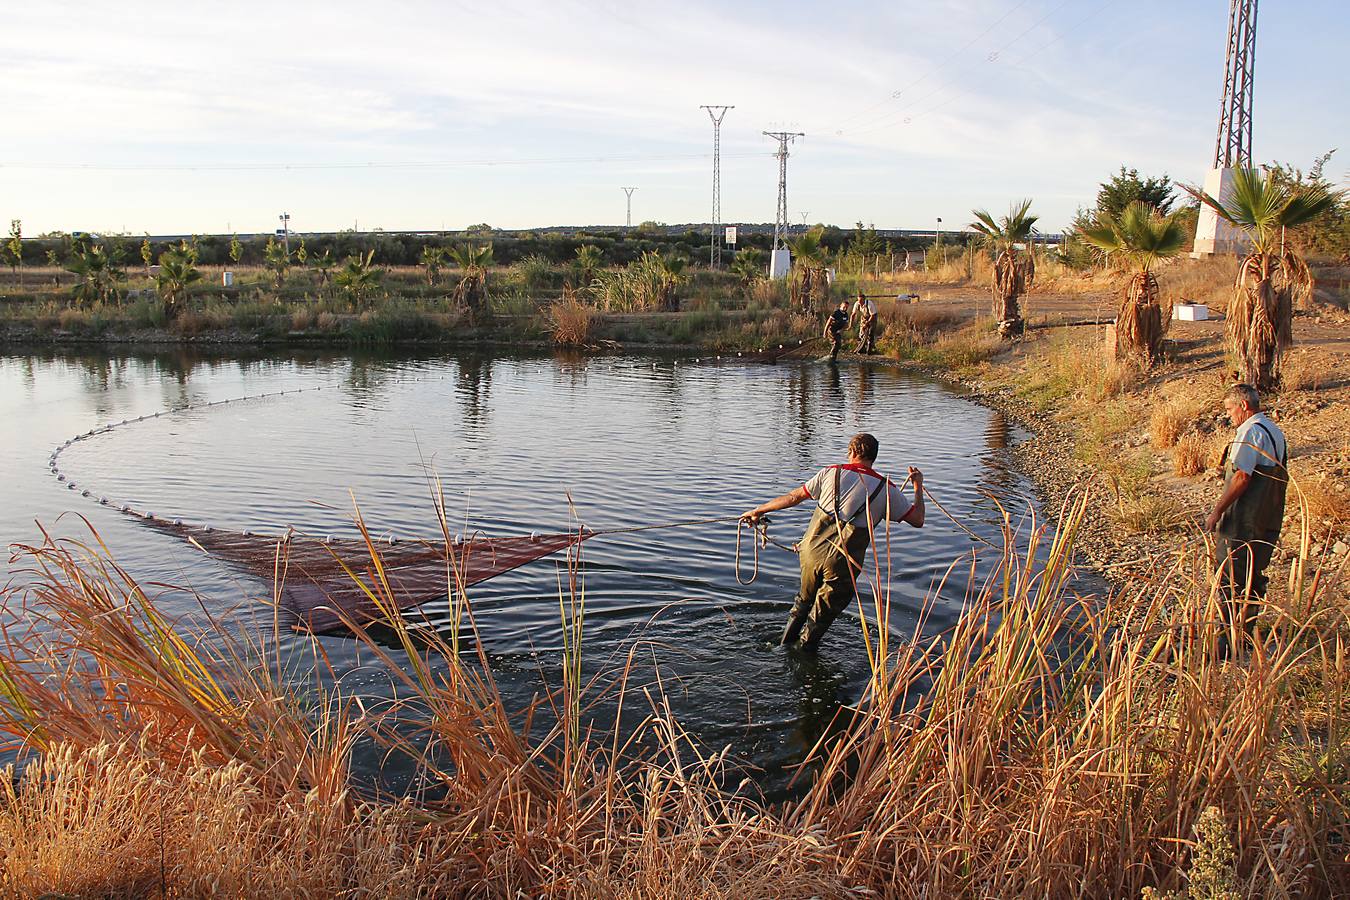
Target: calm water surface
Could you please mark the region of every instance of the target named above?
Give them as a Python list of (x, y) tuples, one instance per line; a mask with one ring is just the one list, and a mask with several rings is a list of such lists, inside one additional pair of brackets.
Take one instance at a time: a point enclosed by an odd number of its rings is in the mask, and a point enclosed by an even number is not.
[[(37, 522), (63, 535), (85, 536), (82, 514), (138, 578), (191, 588), (215, 615), (256, 612), (271, 590), (264, 581), (70, 491), (48, 472), (47, 457), (58, 443), (92, 428), (160, 411), (164, 415), (79, 442), (62, 454), (62, 469), (83, 488), (161, 515), (228, 529), (352, 535), (353, 500), (375, 534), (436, 537), (428, 475), (440, 476), (448, 510), (463, 527), (496, 536), (564, 530), (580, 520), (593, 529), (731, 515), (799, 485), (821, 465), (841, 461), (850, 434), (869, 429), (882, 443), (878, 469), (903, 475), (907, 464), (920, 465), (937, 497), (971, 529), (997, 541), (999, 513), (985, 491), (1016, 511), (1034, 504), (1030, 487), (1009, 465), (1009, 446), (1024, 437), (1001, 416), (940, 384), (880, 366), (768, 365), (630, 357), (348, 356), (204, 357), (193, 353), (123, 354), (55, 352), (0, 356), (0, 413), (7, 478), (0, 488), (0, 537), (7, 543), (37, 541)], [(610, 670), (636, 645), (641, 681), (659, 674), (679, 720), (714, 750), (727, 745), (760, 783), (774, 790), (841, 704), (857, 700), (868, 673), (856, 616), (841, 617), (813, 660), (774, 647), (797, 580), (795, 557), (770, 547), (754, 585), (738, 585), (733, 566), (735, 527), (729, 524), (648, 532), (585, 544), (586, 656), (590, 671)], [(560, 650), (558, 560), (550, 557), (471, 588), (481, 638), (510, 706), (523, 708), (546, 682), (556, 684)], [(907, 635), (925, 596), (973, 542), (930, 506), (927, 527), (895, 532), (890, 583), (893, 628)], [(378, 697), (389, 692), (389, 676), (344, 637), (285, 636), (285, 649), (307, 653), (318, 639), (347, 687)], [(952, 624), (966, 584), (949, 584), (928, 624), (930, 632)], [(774, 536), (794, 541), (809, 517), (810, 504), (774, 516)], [(208, 401), (320, 385), (321, 390), (200, 409)], [(184, 592), (166, 592), (161, 601), (174, 614), (191, 619), (199, 602)], [(424, 613), (443, 624), (447, 607), (433, 604)]]

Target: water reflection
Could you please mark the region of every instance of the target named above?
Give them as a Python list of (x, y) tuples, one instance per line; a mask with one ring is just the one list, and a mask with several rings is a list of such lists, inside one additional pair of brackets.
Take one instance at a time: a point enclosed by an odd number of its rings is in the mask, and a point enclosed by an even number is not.
[[(418, 461), (427, 457), (446, 479), (447, 502), (458, 529), (509, 535), (568, 528), (573, 510), (597, 527), (679, 521), (730, 514), (782, 492), (817, 467), (837, 460), (852, 431), (876, 432), (891, 464), (919, 460), (951, 512), (997, 540), (976, 486), (1021, 509), (1028, 493), (1007, 462), (1019, 432), (1009, 421), (934, 384), (883, 366), (786, 362), (771, 366), (569, 355), (409, 357), (313, 353), (277, 357), (212, 355), (189, 349), (171, 353), (55, 354), (10, 358), (0, 370), (0, 399), (16, 428), (19, 466), (0, 492), (0, 526), (6, 541), (31, 538), (34, 517), (49, 523), (69, 508), (87, 513), (126, 566), (140, 578), (195, 587), (213, 612), (271, 593), (265, 580), (208, 560), (175, 540), (61, 489), (45, 468), (51, 446), (106, 421), (177, 408), (190, 398), (218, 400), (300, 387), (337, 388), (212, 407), (146, 421), (82, 442), (61, 458), (76, 480), (154, 510), (235, 530), (284, 528), (350, 535), (351, 495), (379, 532), (428, 535), (437, 529)], [(715, 749), (728, 745), (782, 787), (795, 765), (861, 695), (869, 671), (855, 616), (840, 619), (818, 657), (789, 659), (772, 644), (799, 577), (794, 555), (767, 548), (754, 585), (734, 579), (734, 525), (643, 532), (588, 544), (586, 562), (586, 656), (589, 666), (621, 660), (660, 609), (678, 610), (654, 624), (653, 654), (683, 677), (682, 692), (670, 700), (677, 720)], [(510, 709), (525, 709), (558, 661), (558, 560), (543, 560), (472, 586), (477, 638), (461, 633), (464, 645), (488, 654)], [(908, 633), (936, 576), (971, 546), (968, 537), (934, 515), (933, 527), (904, 531), (889, 592), (896, 630)], [(363, 664), (349, 641), (325, 637), (323, 648), (339, 677)], [(928, 627), (945, 628), (960, 607), (964, 578), (935, 604)], [(776, 536), (789, 540), (802, 532), (809, 507), (775, 518)], [(434, 628), (447, 628), (448, 605), (443, 600), (424, 609)], [(174, 615), (200, 612), (184, 600)]]
[(472, 356), (460, 360), (455, 387), (455, 391), (460, 400), (464, 421), (471, 437), (476, 438), (488, 427), (493, 376), (493, 361), (486, 357)]

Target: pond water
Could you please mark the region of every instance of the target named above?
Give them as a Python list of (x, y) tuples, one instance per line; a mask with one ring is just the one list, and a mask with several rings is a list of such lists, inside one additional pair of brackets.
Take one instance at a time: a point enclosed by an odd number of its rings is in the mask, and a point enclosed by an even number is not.
[[(48, 470), (47, 457), (60, 442), (95, 427), (158, 412), (163, 415), (81, 441), (62, 454), (60, 467), (84, 488), (157, 514), (227, 529), (354, 536), (353, 500), (375, 534), (437, 537), (428, 475), (440, 476), (448, 512), (466, 529), (502, 536), (565, 530), (580, 521), (592, 529), (733, 515), (800, 484), (822, 465), (841, 461), (850, 434), (869, 429), (882, 444), (877, 469), (903, 475), (907, 465), (919, 465), (936, 497), (969, 528), (997, 543), (1000, 513), (986, 492), (1016, 512), (1035, 505), (1030, 485), (1010, 467), (1009, 447), (1024, 436), (1002, 416), (943, 385), (886, 366), (611, 356), (363, 355), (204, 356), (194, 352), (122, 353), (61, 351), (0, 355), (0, 413), (8, 477), (0, 488), (0, 537), (6, 544), (39, 540), (38, 522), (60, 534), (86, 537), (83, 515), (137, 578), (191, 588), (213, 614), (256, 609), (271, 587), (245, 570), (211, 560), (187, 544), (69, 491)], [(714, 750), (726, 746), (757, 782), (774, 791), (841, 705), (857, 700), (869, 671), (855, 613), (840, 618), (814, 658), (775, 647), (798, 578), (794, 555), (766, 548), (758, 580), (743, 586), (734, 578), (735, 525), (655, 530), (587, 542), (585, 652), (589, 672), (614, 666), (637, 643), (645, 679), (658, 672), (679, 721)], [(560, 684), (559, 558), (546, 558), (470, 588), (481, 640), (510, 707), (521, 710), (547, 683)], [(930, 506), (927, 527), (894, 532), (890, 584), (893, 630), (908, 636), (920, 606), (954, 560), (971, 554), (972, 540)], [(390, 682), (346, 637), (287, 635), (282, 649), (308, 653), (318, 639), (347, 688), (379, 696)], [(945, 589), (926, 626), (931, 632), (952, 625), (965, 587), (964, 575)], [(774, 515), (773, 536), (795, 541), (810, 515), (810, 504)], [(161, 601), (171, 614), (192, 618), (199, 602), (186, 593), (166, 593)], [(314, 386), (321, 390), (202, 408), (205, 402)], [(423, 608), (431, 621), (444, 624), (448, 610), (444, 602)]]

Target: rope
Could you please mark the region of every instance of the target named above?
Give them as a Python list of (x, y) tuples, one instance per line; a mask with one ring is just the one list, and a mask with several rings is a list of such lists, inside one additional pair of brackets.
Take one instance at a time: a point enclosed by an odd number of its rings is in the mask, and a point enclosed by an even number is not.
[[(767, 516), (762, 516), (753, 523), (742, 517), (738, 517), (735, 556), (735, 576), (738, 583), (744, 586), (752, 583), (758, 578), (760, 563), (760, 549), (772, 543), (781, 547), (785, 546), (769, 537), (768, 530), (769, 521)], [(746, 527), (750, 529), (753, 552), (753, 565), (749, 579), (742, 579), (742, 554), (743, 534)]]

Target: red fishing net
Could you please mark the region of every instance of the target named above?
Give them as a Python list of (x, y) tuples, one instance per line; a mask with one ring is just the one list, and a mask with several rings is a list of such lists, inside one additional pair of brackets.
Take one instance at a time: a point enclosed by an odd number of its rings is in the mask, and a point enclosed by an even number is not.
[(188, 540), (216, 559), (241, 565), (264, 578), (277, 579), (281, 604), (296, 628), (321, 633), (383, 620), (396, 611), (405, 611), (435, 600), (446, 599), (453, 592), (578, 544), (592, 533), (531, 535), (526, 537), (492, 538), (477, 536), (455, 543), (422, 541), (376, 542), (374, 555), (365, 540), (341, 539), (324, 540), (293, 534), (284, 538), (218, 530), (151, 519), (150, 524)]

